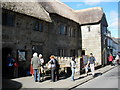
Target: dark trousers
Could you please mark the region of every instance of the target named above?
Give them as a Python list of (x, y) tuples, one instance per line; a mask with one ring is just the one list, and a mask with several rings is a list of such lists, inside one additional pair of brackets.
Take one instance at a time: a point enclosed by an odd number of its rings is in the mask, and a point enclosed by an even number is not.
[(112, 61), (109, 61), (109, 65), (113, 66), (111, 65), (113, 65)]
[(8, 72), (9, 78), (13, 78), (14, 72), (14, 66), (8, 66)]
[(55, 82), (55, 68), (52, 67), (51, 70), (51, 81)]
[(58, 81), (59, 79), (59, 68), (56, 68), (56, 77)]

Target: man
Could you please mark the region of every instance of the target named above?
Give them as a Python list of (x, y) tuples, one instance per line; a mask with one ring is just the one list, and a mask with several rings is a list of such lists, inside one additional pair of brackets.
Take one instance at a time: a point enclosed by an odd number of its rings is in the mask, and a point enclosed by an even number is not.
[(87, 67), (90, 63), (90, 67), (92, 74), (93, 78), (94, 77), (94, 73), (95, 67), (94, 69), (95, 64), (95, 60), (96, 62), (95, 58), (91, 52), (90, 55), (90, 56), (88, 60)]
[[(35, 54), (34, 52), (33, 57), (31, 60), (31, 65), (33, 66), (34, 72), (34, 78), (35, 82), (37, 82), (38, 70), (39, 65), (40, 67), (40, 62), (38, 57), (36, 52)], [(39, 78), (40, 78), (40, 77), (39, 76)]]

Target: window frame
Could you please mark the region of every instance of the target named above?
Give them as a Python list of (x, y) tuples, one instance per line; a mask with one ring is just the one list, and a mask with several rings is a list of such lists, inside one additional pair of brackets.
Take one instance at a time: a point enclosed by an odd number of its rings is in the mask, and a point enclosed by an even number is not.
[(4, 12), (2, 12), (2, 25), (9, 26), (15, 26), (15, 14), (8, 13)]
[(33, 24), (33, 29), (34, 31), (38, 31), (43, 32), (43, 22), (35, 21)]

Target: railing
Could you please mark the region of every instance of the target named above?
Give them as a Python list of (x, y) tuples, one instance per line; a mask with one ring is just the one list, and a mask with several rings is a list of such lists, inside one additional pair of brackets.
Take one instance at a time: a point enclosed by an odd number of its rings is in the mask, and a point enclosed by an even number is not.
[[(72, 59), (72, 57), (57, 57), (56, 55), (56, 58), (58, 61), (60, 65), (60, 68), (65, 68), (70, 67), (70, 63)], [(79, 73), (80, 69), (80, 58), (75, 58), (76, 64), (76, 68), (75, 72), (78, 73)]]

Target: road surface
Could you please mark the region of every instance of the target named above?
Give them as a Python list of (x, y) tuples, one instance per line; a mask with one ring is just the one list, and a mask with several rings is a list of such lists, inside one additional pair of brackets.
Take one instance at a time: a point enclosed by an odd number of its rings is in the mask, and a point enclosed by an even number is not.
[(118, 75), (119, 77), (118, 72), (118, 67), (115, 67), (115, 68), (97, 77), (81, 85), (75, 88), (118, 88)]

